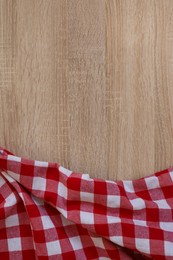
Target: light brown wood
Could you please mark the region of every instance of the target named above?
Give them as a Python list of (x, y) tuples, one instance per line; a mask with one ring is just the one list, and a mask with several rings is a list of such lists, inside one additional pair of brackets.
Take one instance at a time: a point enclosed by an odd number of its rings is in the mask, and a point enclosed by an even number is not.
[(0, 138), (0, 145), (19, 156), (46, 161), (56, 162), (65, 167), (77, 172), (87, 172), (90, 176), (114, 180), (123, 179), (134, 179), (148, 175), (173, 165), (173, 0), (28, 0), (0, 0)]

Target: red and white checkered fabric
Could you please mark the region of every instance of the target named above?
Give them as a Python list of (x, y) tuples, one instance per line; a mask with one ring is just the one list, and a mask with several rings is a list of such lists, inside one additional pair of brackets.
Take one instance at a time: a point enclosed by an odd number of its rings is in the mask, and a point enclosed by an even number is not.
[(95, 178), (90, 178), (88, 174), (74, 172), (61, 166), (54, 162), (37, 161), (16, 156), (7, 150), (0, 147), (0, 259), (4, 260), (8, 259), (12, 260), (29, 259), (71, 259), (69, 260), (77, 259), (82, 260), (87, 259), (119, 259), (123, 260), (134, 259), (156, 259), (160, 260), (164, 259), (169, 260), (173, 260), (173, 168), (167, 169), (146, 177), (135, 180), (112, 181)]

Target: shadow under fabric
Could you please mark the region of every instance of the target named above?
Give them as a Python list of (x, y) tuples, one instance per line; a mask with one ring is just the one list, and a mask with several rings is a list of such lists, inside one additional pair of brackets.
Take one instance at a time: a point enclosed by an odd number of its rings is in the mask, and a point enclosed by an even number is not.
[(124, 260), (133, 259), (156, 259), (160, 260), (164, 259), (169, 260), (173, 259), (173, 167), (136, 180), (131, 180), (113, 181), (96, 178), (90, 178), (89, 174), (74, 172), (61, 166), (55, 162), (49, 162), (33, 160), (17, 156), (0, 146), (0, 259), (6, 260), (21, 259), (77, 259), (82, 260), (87, 259), (120, 259)]

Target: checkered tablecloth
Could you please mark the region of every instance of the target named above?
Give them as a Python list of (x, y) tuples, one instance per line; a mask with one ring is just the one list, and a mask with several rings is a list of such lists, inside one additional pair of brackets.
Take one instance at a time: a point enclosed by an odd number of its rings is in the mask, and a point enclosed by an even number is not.
[(87, 174), (74, 172), (61, 166), (55, 162), (49, 162), (33, 160), (17, 156), (0, 146), (0, 259), (4, 260), (8, 259), (12, 260), (29, 259), (50, 259), (54, 260), (61, 259), (70, 260), (77, 259), (81, 260), (90, 259), (119, 259), (123, 260), (134, 259), (153, 259), (160, 260), (164, 259), (169, 260), (173, 260), (173, 168), (166, 169), (143, 178), (132, 180), (113, 181), (96, 178), (92, 178)]

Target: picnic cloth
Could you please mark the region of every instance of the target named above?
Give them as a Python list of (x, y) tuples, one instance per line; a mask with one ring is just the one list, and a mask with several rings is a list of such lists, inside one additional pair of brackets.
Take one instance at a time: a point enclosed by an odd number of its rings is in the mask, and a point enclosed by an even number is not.
[(136, 180), (124, 180), (118, 181), (106, 180), (99, 178), (90, 178), (89, 173), (78, 173), (64, 167), (55, 162), (50, 162), (34, 160), (18, 156), (0, 146), (0, 259), (20, 260), (21, 259), (50, 259), (54, 260), (61, 259), (69, 260), (78, 259), (82, 260), (89, 259), (118, 259), (122, 260), (137, 259), (153, 259), (160, 260), (164, 259), (169, 260), (173, 260), (173, 168), (166, 169)]

